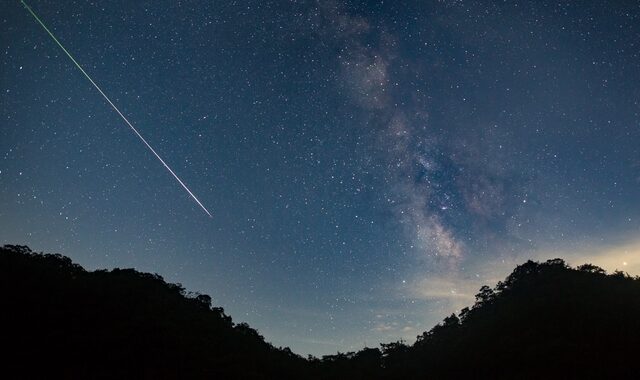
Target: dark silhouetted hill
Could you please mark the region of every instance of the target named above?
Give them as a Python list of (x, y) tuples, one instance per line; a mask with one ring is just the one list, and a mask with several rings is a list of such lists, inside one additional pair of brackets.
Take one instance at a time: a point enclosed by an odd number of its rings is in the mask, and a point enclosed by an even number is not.
[(16, 378), (60, 378), (79, 379), (102, 378), (116, 379), (195, 378), (229, 379), (295, 378), (306, 365), (305, 360), (285, 349), (277, 349), (265, 342), (262, 336), (245, 324), (234, 324), (221, 307), (212, 307), (210, 296), (187, 294), (180, 285), (166, 283), (160, 276), (124, 269), (88, 272), (65, 256), (33, 253), (25, 246), (4, 246), (0, 254), (0, 300), (2, 307), (2, 352), (2, 372)]
[(604, 270), (589, 264), (573, 269), (567, 266), (563, 260), (555, 259), (540, 263), (529, 261), (517, 268), (493, 289), (485, 286), (480, 289), (473, 307), (463, 309), (459, 315), (453, 314), (429, 331), (419, 336), (417, 342), (410, 348), (394, 347), (383, 355), (384, 370), (395, 378), (424, 378), (427, 373), (430, 379), (465, 378), (506, 379), (640, 379), (640, 367), (636, 363), (640, 350), (640, 279), (630, 277), (622, 272), (606, 275)]
[(607, 275), (602, 269), (589, 264), (572, 269), (559, 259), (538, 263), (530, 261), (520, 266), (494, 288), (482, 287), (473, 306), (449, 317), (429, 331), (419, 336), (415, 344), (391, 343), (354, 352), (304, 359), (287, 349), (274, 348), (247, 324), (234, 324), (221, 308), (212, 306), (210, 296), (188, 293), (179, 285), (166, 283), (161, 277), (128, 269), (88, 272), (64, 256), (33, 253), (25, 246), (5, 246), (0, 251), (0, 287), (2, 354), (0, 377), (6, 378), (139, 378), (284, 379), (288, 378), (315, 379), (527, 379), (640, 378), (637, 358), (640, 353), (640, 280), (619, 272)]

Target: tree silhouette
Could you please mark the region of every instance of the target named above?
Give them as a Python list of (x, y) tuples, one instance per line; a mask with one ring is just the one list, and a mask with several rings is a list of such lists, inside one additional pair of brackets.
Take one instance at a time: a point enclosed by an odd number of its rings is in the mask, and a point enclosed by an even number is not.
[(529, 261), (519, 266), (494, 288), (483, 286), (476, 296), (475, 304), (447, 317), (430, 330), (419, 335), (412, 346), (400, 341), (352, 352), (303, 359), (287, 348), (275, 348), (246, 323), (235, 324), (222, 308), (214, 306), (210, 296), (186, 291), (180, 284), (167, 284), (161, 276), (128, 269), (101, 270), (89, 272), (62, 255), (34, 253), (26, 246), (8, 245), (0, 249), (0, 284), (2, 355), (0, 371), (4, 378), (108, 378), (341, 379), (449, 379), (453, 378), (530, 379), (637, 378), (636, 357), (640, 349), (640, 279), (619, 271), (609, 274), (597, 266), (585, 264), (573, 269), (559, 258), (540, 263)]

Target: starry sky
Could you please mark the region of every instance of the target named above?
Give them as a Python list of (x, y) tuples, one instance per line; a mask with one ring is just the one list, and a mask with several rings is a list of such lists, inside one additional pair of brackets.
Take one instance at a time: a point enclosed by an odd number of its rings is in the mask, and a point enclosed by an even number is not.
[(564, 258), (575, 265), (587, 262), (640, 275), (640, 5), (635, 1), (534, 2), (434, 1), (68, 1), (32, 0), (29, 5), (212, 214), (210, 219), (142, 143), (18, 1), (1, 3), (0, 142), (0, 244), (28, 244), (33, 250), (62, 253), (89, 269), (134, 267), (209, 295), (238, 322), (246, 321), (276, 346), (290, 346), (296, 353), (318, 355), (362, 349), (402, 338), (410, 342), (446, 315), (472, 303), (475, 292), (483, 284), (493, 285), (526, 259)]

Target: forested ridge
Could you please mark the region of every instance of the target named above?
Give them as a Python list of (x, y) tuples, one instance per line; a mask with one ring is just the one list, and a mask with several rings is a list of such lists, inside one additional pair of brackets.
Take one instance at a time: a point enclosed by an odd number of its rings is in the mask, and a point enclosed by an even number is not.
[(448, 317), (430, 330), (418, 336), (414, 345), (393, 342), (355, 352), (304, 358), (285, 348), (279, 348), (267, 343), (257, 331), (244, 323), (237, 324), (206, 295), (189, 292), (180, 285), (165, 282), (161, 276), (128, 269), (87, 271), (63, 255), (35, 253), (25, 246), (7, 245), (0, 249), (0, 300), (2, 307), (2, 378), (129, 378), (368, 379), (532, 378), (638, 378), (637, 355), (640, 351), (640, 279), (621, 272), (609, 273), (589, 263), (572, 269), (561, 258), (540, 263), (529, 261), (519, 266), (503, 281), (493, 288), (485, 286), (480, 289), (474, 305)]

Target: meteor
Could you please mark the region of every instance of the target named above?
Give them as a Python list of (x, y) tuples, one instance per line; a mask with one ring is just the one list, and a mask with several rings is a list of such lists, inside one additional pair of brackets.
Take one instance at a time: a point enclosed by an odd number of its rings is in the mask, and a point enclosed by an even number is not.
[(27, 5), (25, 1), (21, 0), (21, 3), (34, 18), (43, 28), (53, 40), (64, 52), (75, 65), (90, 82), (108, 103), (124, 121), (134, 133), (145, 145), (162, 164), (191, 197), (202, 209), (210, 218), (212, 215), (193, 193), (187, 186), (170, 167), (160, 156), (139, 132), (95, 82), (83, 68), (40, 19), (31, 8)]

